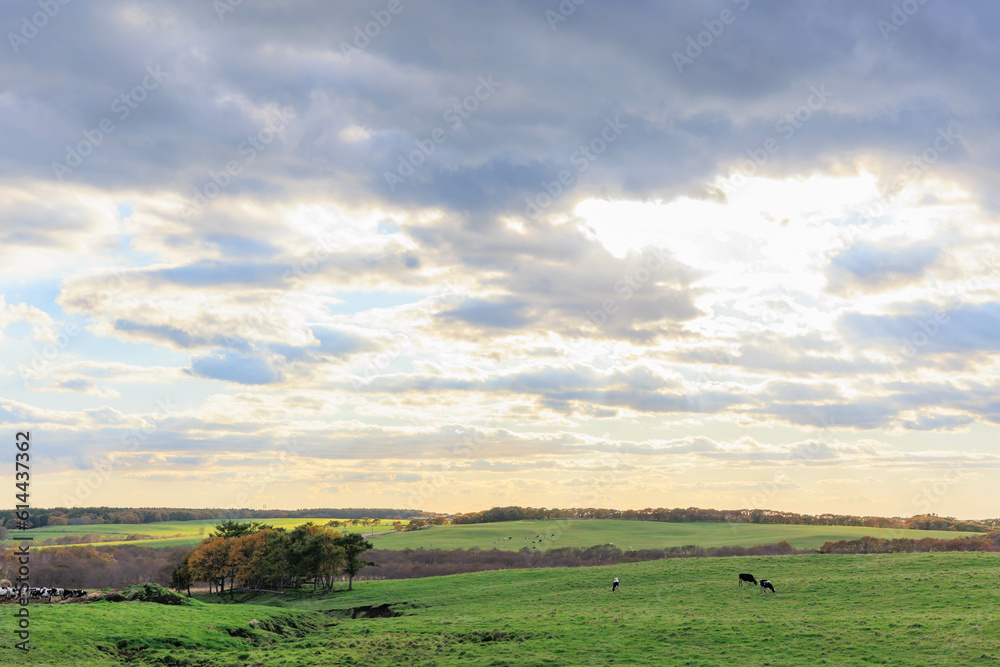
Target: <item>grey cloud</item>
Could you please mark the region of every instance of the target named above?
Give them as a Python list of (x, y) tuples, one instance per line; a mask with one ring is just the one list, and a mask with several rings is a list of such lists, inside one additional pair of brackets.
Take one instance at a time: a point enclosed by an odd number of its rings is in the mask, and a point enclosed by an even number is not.
[(282, 373), (274, 368), (267, 360), (257, 356), (247, 356), (227, 351), (223, 351), (200, 357), (192, 358), (190, 373), (198, 376), (249, 385), (271, 384), (282, 380)]
[(858, 243), (833, 256), (825, 272), (828, 280), (827, 290), (836, 294), (848, 295), (853, 292), (877, 292), (915, 282), (922, 278), (930, 266), (937, 260), (941, 253), (940, 247), (927, 244), (916, 244), (898, 247), (888, 243), (879, 245), (867, 243)]

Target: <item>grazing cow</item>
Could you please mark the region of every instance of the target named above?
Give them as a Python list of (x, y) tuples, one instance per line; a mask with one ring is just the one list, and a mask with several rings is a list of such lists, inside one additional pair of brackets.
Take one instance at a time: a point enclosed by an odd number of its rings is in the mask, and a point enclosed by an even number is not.
[(13, 588), (7, 587), (0, 587), (0, 601), (6, 602), (16, 597), (16, 592)]
[(66, 596), (65, 593), (65, 589), (61, 588), (53, 588), (49, 590), (52, 597), (58, 597), (64, 600)]
[(743, 583), (746, 582), (756, 586), (758, 582), (757, 581), (752, 574), (744, 573), (739, 573), (739, 586), (742, 587)]
[(615, 577), (613, 581), (612, 590), (612, 592), (616, 592), (620, 585), (620, 581), (618, 577)]
[(81, 589), (75, 589), (71, 591), (70, 592), (70, 596), (73, 597), (83, 597), (86, 595), (86, 591)]
[(776, 593), (774, 588), (771, 582), (768, 580), (761, 579), (760, 584), (761, 594), (766, 590), (770, 590), (772, 593)]

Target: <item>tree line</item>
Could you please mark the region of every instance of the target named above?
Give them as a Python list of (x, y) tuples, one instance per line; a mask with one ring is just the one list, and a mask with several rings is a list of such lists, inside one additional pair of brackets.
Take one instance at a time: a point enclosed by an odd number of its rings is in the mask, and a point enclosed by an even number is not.
[[(461, 524), (550, 519), (609, 519), (675, 522), (711, 522), (843, 526), (983, 532), (1000, 529), (1000, 519), (966, 520), (929, 514), (901, 517), (825, 514), (813, 515), (762, 509), (715, 510), (692, 507), (684, 508), (651, 508), (622, 510), (610, 508), (542, 508), (509, 506), (448, 516), (409, 509), (375, 508), (321, 508), (285, 510), (151, 508), (115, 508), (105, 507), (32, 509), (32, 527), (61, 525), (128, 524), (143, 524), (167, 521), (216, 520), (247, 520), (281, 518), (322, 518), (346, 520), (362, 519), (403, 520), (418, 518), (418, 522), (409, 531), (430, 524), (454, 523)], [(0, 510), (0, 525), (6, 517), (6, 526), (14, 526), (16, 518), (14, 510)]]
[(358, 533), (342, 534), (327, 527), (306, 523), (289, 530), (255, 522), (243, 523), (227, 520), (217, 525), (215, 531), (187, 554), (171, 575), (170, 586), (176, 590), (188, 590), (196, 581), (208, 582), (211, 591), (234, 594), (236, 590), (281, 590), (300, 587), (311, 582), (314, 588), (331, 589), (339, 575), (348, 577), (348, 591), (353, 589), (353, 580), (364, 567), (376, 564), (361, 557), (374, 546)]
[[(31, 527), (40, 527), (62, 525), (91, 525), (108, 523), (121, 524), (143, 524), (170, 521), (215, 520), (245, 520), (283, 518), (375, 519), (402, 520), (427, 514), (419, 510), (383, 508), (323, 508), (284, 510), (157, 508), (122, 508), (102, 507), (56, 508), (31, 508)], [(5, 517), (7, 526), (15, 526), (16, 518), (15, 510), (0, 510), (0, 525)]]
[(930, 538), (917, 539), (905, 538), (884, 538), (864, 537), (854, 540), (842, 540), (835, 542), (826, 542), (819, 549), (819, 553), (852, 554), (938, 552), (966, 552), (971, 551), (1000, 552), (1000, 532), (994, 532), (983, 536), (954, 538), (950, 540)]
[[(171, 574), (190, 550), (190, 547), (153, 548), (129, 545), (94, 546), (86, 545), (37, 550), (31, 553), (31, 585), (70, 588), (94, 589), (109, 587), (119, 588), (144, 582), (169, 583)], [(0, 549), (0, 579), (15, 581), (21, 564), (14, 548)]]
[(696, 508), (653, 508), (621, 510), (606, 508), (544, 508), (505, 506), (450, 517), (451, 524), (466, 524), (529, 520), (558, 519), (606, 519), (675, 522), (713, 522), (800, 525), (855, 526), (861, 527), (986, 532), (1000, 528), (1000, 519), (974, 520), (962, 520), (951, 517), (942, 517), (932, 514), (916, 515), (908, 518), (828, 514), (812, 515), (763, 509), (720, 510)]

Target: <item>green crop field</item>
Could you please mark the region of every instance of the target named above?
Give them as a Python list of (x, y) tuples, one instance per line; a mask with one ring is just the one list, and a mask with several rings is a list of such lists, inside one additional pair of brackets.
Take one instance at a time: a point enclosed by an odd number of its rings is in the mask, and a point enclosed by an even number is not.
[[(677, 559), (604, 567), (500, 571), (406, 580), (359, 582), (355, 591), (297, 600), (292, 595), (259, 597), (256, 604), (203, 604), (166, 606), (145, 602), (31, 605), (31, 656), (13, 650), (14, 606), (0, 607), (0, 664), (106, 666), (115, 665), (292, 666), (362, 665), (369, 666), (428, 665), (499, 666), (586, 665), (865, 666), (875, 664), (921, 666), (1000, 665), (1000, 554), (976, 552), (856, 556), (822, 555)], [(736, 585), (740, 571), (771, 579), (777, 591), (774, 596)], [(354, 608), (385, 606), (398, 617), (352, 618)], [(250, 629), (249, 621), (267, 619), (267, 629)], [(618, 575), (623, 588), (612, 594), (609, 584)]]
[[(100, 545), (127, 544), (156, 547), (194, 546), (210, 534), (219, 520), (204, 520), (158, 522), (146, 524), (100, 524), (73, 526), (50, 526), (24, 531), (9, 530), (7, 541), (0, 544), (11, 544), (11, 540), (23, 536), (31, 536), (37, 546), (45, 539), (76, 535), (96, 534), (110, 539)], [(318, 525), (324, 525), (333, 519), (325, 518), (281, 518), (277, 519), (263, 519), (258, 521), (272, 526), (290, 529), (310, 521)], [(360, 532), (368, 534), (392, 530), (392, 521), (383, 520), (379, 526), (342, 526), (335, 529), (341, 532)], [(127, 535), (148, 535), (151, 539), (133, 540), (126, 540)]]
[(919, 539), (926, 537), (946, 539), (977, 534), (939, 531), (926, 531), (853, 527), (758, 524), (678, 523), (609, 520), (545, 520), (480, 524), (436, 526), (415, 531), (378, 536), (373, 542), (377, 548), (394, 550), (427, 548), (438, 549), (476, 548), (485, 549), (499, 548), (516, 551), (525, 547), (546, 550), (562, 547), (584, 547), (611, 543), (622, 549), (662, 548), (689, 545), (705, 547), (732, 546), (751, 546), (786, 541), (798, 549), (817, 548), (827, 541), (850, 540), (865, 536)]

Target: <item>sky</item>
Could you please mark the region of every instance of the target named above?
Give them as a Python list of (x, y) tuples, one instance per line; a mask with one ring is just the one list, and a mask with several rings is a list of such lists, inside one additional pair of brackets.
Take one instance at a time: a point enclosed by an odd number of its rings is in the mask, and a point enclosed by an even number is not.
[(13, 460), (16, 432), (31, 431), (31, 502), (36, 506), (391, 507), (462, 513), (496, 505), (745, 508), (859, 515), (993, 517), (1000, 460), (1000, 235), (997, 4), (988, 2), (845, 0), (836, 2), (524, 0), (463, 3), (422, 1), (10, 0), (0, 5), (0, 138), (0, 436)]

